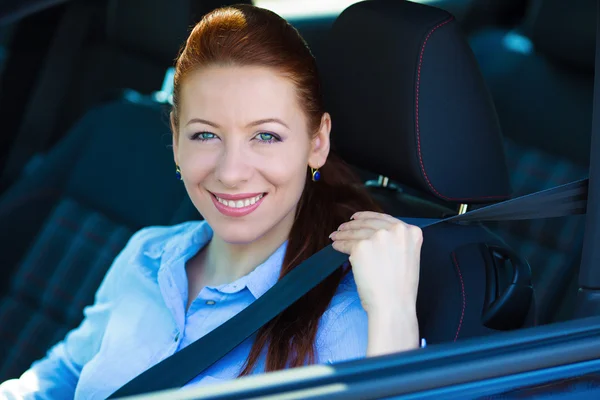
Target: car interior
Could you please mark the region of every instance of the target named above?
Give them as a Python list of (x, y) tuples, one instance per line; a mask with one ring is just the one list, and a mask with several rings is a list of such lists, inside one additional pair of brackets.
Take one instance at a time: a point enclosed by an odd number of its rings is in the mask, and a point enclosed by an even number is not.
[[(558, 0), (370, 0), (345, 4), (343, 14), (281, 13), (300, 31), (316, 57), (323, 82), (325, 100), (333, 121), (333, 149), (358, 172), (370, 191), (389, 214), (399, 217), (440, 219), (587, 177), (589, 171), (596, 25), (594, 0), (581, 0), (566, 7)], [(244, 1), (206, 0), (154, 0), (151, 8), (143, 0), (94, 0), (65, 2), (21, 13), (17, 21), (7, 20), (0, 29), (0, 110), (6, 134), (0, 137), (0, 240), (3, 252), (0, 286), (0, 382), (17, 377), (79, 322), (112, 261), (137, 229), (152, 225), (169, 225), (201, 217), (188, 199), (183, 187), (175, 178), (168, 119), (171, 67), (190, 26), (215, 7)], [(418, 306), (420, 330), (432, 345), (572, 319), (577, 290), (585, 217), (573, 215), (549, 219), (438, 225), (427, 230), (423, 246)], [(279, 10), (277, 0), (253, 3)]]

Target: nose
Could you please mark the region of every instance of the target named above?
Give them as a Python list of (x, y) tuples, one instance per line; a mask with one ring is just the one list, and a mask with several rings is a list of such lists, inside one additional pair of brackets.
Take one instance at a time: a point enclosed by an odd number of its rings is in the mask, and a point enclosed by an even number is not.
[(239, 143), (230, 143), (225, 146), (216, 166), (215, 173), (217, 180), (227, 188), (234, 188), (238, 187), (249, 180), (252, 173), (252, 168), (247, 164), (248, 156), (245, 152), (243, 145)]

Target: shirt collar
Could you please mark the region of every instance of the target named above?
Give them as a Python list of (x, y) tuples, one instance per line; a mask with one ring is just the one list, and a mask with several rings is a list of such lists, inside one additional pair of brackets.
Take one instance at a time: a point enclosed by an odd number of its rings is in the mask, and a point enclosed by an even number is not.
[[(152, 258), (161, 258), (160, 270), (176, 264), (180, 261), (186, 261), (192, 257), (212, 239), (213, 231), (206, 221), (195, 221), (181, 224), (169, 239), (165, 242), (160, 250), (155, 246), (147, 251), (146, 255)], [(253, 296), (257, 299), (278, 282), (287, 247), (287, 240), (261, 264), (248, 274), (231, 283), (212, 288), (225, 293), (235, 293), (247, 288)]]
[(266, 260), (248, 274), (231, 283), (209, 288), (214, 289), (226, 294), (237, 293), (247, 288), (255, 299), (259, 298), (268, 290), (276, 284), (279, 278), (287, 246), (287, 240)]
[(180, 232), (178, 232), (171, 238), (167, 241), (164, 247), (164, 253), (171, 261), (175, 259), (184, 257), (186, 261), (193, 256), (205, 246), (213, 238), (213, 230), (206, 221), (195, 221), (187, 226)]

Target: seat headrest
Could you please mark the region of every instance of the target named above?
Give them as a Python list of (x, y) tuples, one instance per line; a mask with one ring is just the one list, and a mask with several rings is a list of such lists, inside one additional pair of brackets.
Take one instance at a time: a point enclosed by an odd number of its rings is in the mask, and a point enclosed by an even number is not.
[(168, 0), (152, 1), (150, 6), (147, 0), (110, 0), (107, 17), (107, 35), (110, 40), (122, 46), (163, 62), (172, 64), (189, 31), (191, 21), (190, 0)]
[(443, 200), (460, 203), (485, 203), (507, 199), (511, 193), (499, 125), (493, 104), (471, 50), (450, 13), (436, 8), (406, 1), (373, 0), (354, 4), (344, 11), (335, 22), (321, 68), (326, 106), (332, 117), (332, 140), (334, 148), (347, 162), (432, 194)]
[(203, 15), (218, 7), (241, 3), (250, 3), (250, 0), (155, 0), (151, 2), (144, 0), (110, 0), (108, 9), (107, 22), (107, 35), (109, 39), (127, 48), (139, 51), (148, 56), (153, 57), (168, 64), (173, 64), (180, 48), (184, 43), (192, 26), (201, 19)]
[(525, 28), (526, 33), (531, 39), (537, 51), (573, 67), (593, 72), (595, 56), (596, 10), (597, 4), (596, 0), (581, 0), (565, 2), (565, 0), (534, 0), (528, 11), (528, 16)]

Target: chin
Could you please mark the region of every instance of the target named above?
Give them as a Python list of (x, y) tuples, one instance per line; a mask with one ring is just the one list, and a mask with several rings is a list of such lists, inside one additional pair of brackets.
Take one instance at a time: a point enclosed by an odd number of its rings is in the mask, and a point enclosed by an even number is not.
[(252, 243), (262, 237), (266, 232), (258, 227), (256, 224), (250, 221), (225, 221), (217, 219), (214, 223), (208, 222), (213, 230), (214, 234), (226, 243), (239, 245)]
[(294, 207), (281, 215), (268, 212), (269, 203), (263, 203), (260, 207), (253, 212), (243, 217), (233, 217), (225, 216), (215, 209), (213, 204), (207, 205), (206, 210), (206, 214), (201, 213), (212, 229), (215, 236), (219, 237), (223, 242), (238, 245), (246, 245), (254, 242), (272, 234), (275, 234), (287, 225), (289, 221), (285, 221), (294, 216)]

